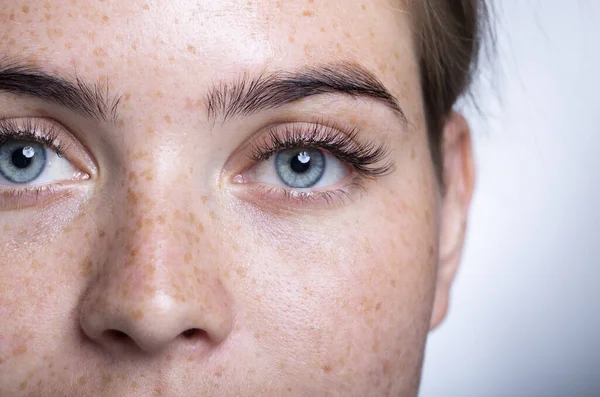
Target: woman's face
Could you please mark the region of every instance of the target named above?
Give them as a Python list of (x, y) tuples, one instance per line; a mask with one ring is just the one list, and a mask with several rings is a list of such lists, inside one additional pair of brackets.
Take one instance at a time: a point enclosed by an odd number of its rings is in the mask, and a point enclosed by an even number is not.
[[(214, 1), (130, 0), (1, 1), (0, 17), (0, 395), (21, 396), (285, 396), (410, 396), (417, 391), (426, 335), (430, 326), (437, 284), (439, 300), (444, 301), (438, 279), (446, 239), (460, 248), (461, 230), (444, 237), (445, 207), (464, 221), (461, 210), (441, 199), (428, 145), (409, 13), (393, 1)], [(459, 160), (471, 152), (461, 146)]]

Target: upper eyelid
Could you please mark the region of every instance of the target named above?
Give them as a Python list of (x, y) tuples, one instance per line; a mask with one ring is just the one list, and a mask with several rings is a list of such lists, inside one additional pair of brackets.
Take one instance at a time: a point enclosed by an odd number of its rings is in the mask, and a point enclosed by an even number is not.
[[(394, 171), (395, 167), (390, 154), (389, 146), (384, 143), (378, 144), (373, 140), (359, 139), (360, 131), (352, 127), (340, 126), (336, 124), (323, 122), (317, 123), (309, 123), (298, 122), (294, 123), (283, 123), (267, 128), (267, 137), (262, 136), (262, 140), (255, 141), (250, 144), (252, 152), (250, 157), (256, 162), (267, 159), (278, 151), (283, 149), (302, 146), (320, 148), (329, 151), (340, 160), (353, 163), (352, 165), (358, 172), (371, 176), (384, 176)], [(288, 134), (282, 140), (278, 133)], [(297, 125), (303, 125), (305, 129), (301, 130)], [(290, 143), (290, 139), (296, 141)], [(272, 142), (268, 143), (269, 137)]]

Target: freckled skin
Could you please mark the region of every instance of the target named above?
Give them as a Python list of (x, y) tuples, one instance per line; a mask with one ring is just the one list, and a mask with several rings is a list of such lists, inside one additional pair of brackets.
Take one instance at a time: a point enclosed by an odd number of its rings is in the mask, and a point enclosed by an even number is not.
[[(56, 106), (0, 94), (0, 109), (18, 117), (52, 116), (75, 131), (99, 170), (82, 188), (64, 198), (24, 210), (0, 211), (0, 395), (13, 396), (416, 396), (425, 342), (430, 323), (436, 284), (441, 216), (440, 195), (430, 159), (408, 13), (398, 11), (397, 2), (299, 1), (70, 1), (0, 1), (0, 57), (11, 56), (68, 75), (75, 70), (86, 79), (106, 81), (111, 90), (122, 95), (117, 122), (101, 126)], [(389, 144), (397, 172), (366, 183), (365, 190), (345, 205), (290, 215), (282, 209), (262, 209), (232, 197), (230, 181), (219, 179), (219, 173), (233, 154), (261, 125), (270, 122), (259, 115), (222, 125), (207, 120), (203, 95), (216, 80), (236, 78), (240, 73), (282, 69), (338, 60), (358, 60), (375, 73), (398, 99), (410, 122), (406, 128), (382, 105), (360, 105), (369, 111), (356, 113), (351, 106), (333, 111), (336, 120), (349, 121), (364, 128), (374, 141)]]

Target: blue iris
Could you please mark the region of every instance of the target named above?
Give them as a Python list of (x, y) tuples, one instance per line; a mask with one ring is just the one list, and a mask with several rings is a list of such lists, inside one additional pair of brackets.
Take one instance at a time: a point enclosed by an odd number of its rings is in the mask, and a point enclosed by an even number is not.
[(30, 183), (39, 177), (46, 167), (46, 152), (44, 146), (36, 142), (23, 140), (11, 139), (0, 145), (0, 174), (10, 182), (21, 184)]
[(324, 154), (320, 150), (307, 148), (296, 148), (281, 151), (276, 154), (275, 161), (275, 165), (277, 173), (282, 182), (288, 186), (294, 188), (309, 188), (314, 186), (320, 181), (324, 174), (326, 166), (326, 162)]

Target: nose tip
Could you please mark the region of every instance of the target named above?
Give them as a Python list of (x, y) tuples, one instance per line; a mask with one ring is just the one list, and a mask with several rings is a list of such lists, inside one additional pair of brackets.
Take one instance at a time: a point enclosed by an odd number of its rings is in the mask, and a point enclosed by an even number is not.
[(228, 335), (231, 325), (230, 321), (212, 311), (202, 310), (202, 305), (198, 304), (197, 311), (190, 312), (190, 304), (178, 301), (173, 297), (163, 293), (156, 295), (151, 304), (146, 304), (146, 308), (122, 304), (117, 307), (105, 304), (96, 306), (91, 303), (84, 306), (83, 313), (81, 317), (81, 327), (83, 331), (90, 339), (114, 353), (118, 353), (128, 350), (136, 350), (149, 354), (156, 354), (174, 345), (185, 345), (195, 348), (209, 348), (222, 342)]

